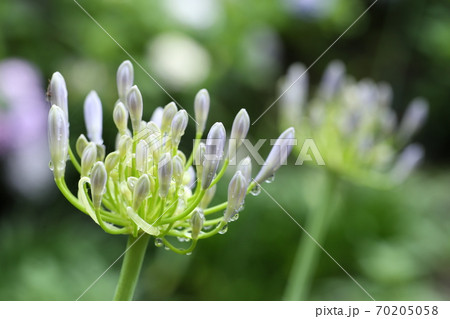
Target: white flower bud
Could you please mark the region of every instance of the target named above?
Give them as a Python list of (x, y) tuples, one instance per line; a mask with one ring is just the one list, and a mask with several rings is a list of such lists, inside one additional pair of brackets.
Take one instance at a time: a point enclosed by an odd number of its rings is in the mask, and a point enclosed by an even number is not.
[(209, 188), (208, 188), (200, 203), (199, 202), (199, 207), (203, 209), (206, 209), (211, 202), (214, 197), (216, 190), (216, 184)]
[(104, 160), (106, 151), (106, 147), (103, 145), (96, 144), (97, 152), (97, 159), (98, 161), (102, 161)]
[(108, 174), (118, 165), (120, 158), (119, 153), (118, 151), (114, 151), (107, 155), (105, 161), (105, 167)]
[(247, 189), (248, 184), (245, 177), (242, 175), (241, 171), (237, 171), (231, 180), (228, 189), (228, 204), (224, 214), (224, 219), (226, 222), (230, 222), (234, 216), (238, 213), (242, 206), (246, 195)]
[(119, 140), (118, 145), (118, 149), (120, 157), (120, 158), (124, 158), (127, 154), (131, 147), (132, 143), (132, 138), (127, 135), (122, 135)]
[(76, 151), (79, 157), (81, 158), (84, 150), (85, 148), (89, 143), (84, 134), (81, 134), (77, 140), (76, 143)]
[(159, 135), (161, 134), (161, 132), (159, 126), (156, 122), (151, 121), (147, 123), (147, 127), (149, 131), (150, 134), (154, 134), (155, 133)]
[(169, 153), (164, 153), (161, 157), (158, 164), (158, 168), (159, 188), (159, 194), (161, 198), (163, 198), (167, 197), (169, 191), (170, 185), (172, 178), (173, 168), (172, 164), (172, 160)]
[(146, 140), (149, 147), (150, 153), (156, 161), (159, 159), (161, 151), (162, 143), (161, 138), (161, 134), (159, 133), (152, 133), (154, 134), (150, 134), (150, 135)]
[(163, 134), (168, 133), (171, 126), (172, 121), (174, 117), (177, 112), (177, 108), (174, 102), (171, 102), (165, 106), (163, 111), (161, 123), (161, 133)]
[(102, 135), (102, 105), (100, 99), (98, 95), (95, 91), (91, 91), (87, 96), (84, 102), (84, 117), (87, 133), (88, 138), (93, 142), (100, 145), (103, 144)]
[(220, 158), (216, 155), (210, 155), (206, 157), (205, 158), (203, 163), (202, 174), (201, 185), (203, 190), (204, 190), (208, 189), (211, 183), (214, 178), (218, 168), (218, 166), (220, 162)]
[(424, 156), (424, 151), (422, 146), (415, 144), (411, 144), (406, 147), (399, 156), (391, 171), (391, 175), (394, 181), (399, 182), (403, 182), (414, 170), (418, 166), (422, 160)]
[(163, 108), (161, 107), (157, 107), (152, 114), (150, 121), (151, 122), (155, 123), (158, 128), (160, 128), (162, 123), (163, 112)]
[(286, 77), (280, 81), (280, 95), (282, 94), (280, 101), (280, 111), (282, 119), (280, 123), (291, 123), (299, 120), (301, 116), (303, 108), (306, 102), (308, 94), (308, 74), (304, 65), (296, 62), (289, 67)]
[(237, 171), (240, 171), (245, 178), (248, 183), (251, 181), (252, 166), (250, 157), (246, 156), (248, 157), (246, 157), (240, 161), (237, 167)]
[(97, 160), (97, 148), (95, 143), (91, 142), (86, 146), (86, 147), (83, 152), (81, 159), (81, 176), (88, 176), (89, 172), (94, 164)]
[(327, 67), (324, 73), (320, 86), (320, 92), (323, 97), (327, 101), (331, 99), (341, 88), (344, 82), (345, 78), (345, 68), (344, 64), (340, 61), (332, 61)]
[(140, 140), (137, 145), (136, 148), (135, 158), (136, 162), (136, 169), (141, 172), (147, 172), (148, 151), (148, 147), (147, 143), (143, 140)]
[(183, 181), (184, 171), (184, 164), (182, 158), (179, 158), (181, 157), (177, 155), (173, 157), (173, 176), (176, 183), (177, 187), (181, 185)]
[(258, 183), (263, 182), (273, 176), (276, 170), (278, 170), (280, 166), (286, 162), (287, 158), (295, 144), (295, 130), (291, 127), (283, 132), (279, 137), (274, 145), (261, 169), (257, 175), (254, 180)]
[(55, 72), (52, 76), (49, 87), (50, 103), (59, 107), (63, 110), (66, 119), (68, 122), (68, 94), (65, 81), (63, 77), (59, 72)]
[(142, 203), (150, 193), (150, 180), (147, 174), (143, 174), (137, 181), (134, 188), (133, 195), (133, 208), (136, 212), (138, 210)]
[(118, 130), (122, 135), (126, 132), (128, 123), (128, 112), (125, 106), (122, 102), (117, 102), (114, 108), (113, 113), (113, 120)]
[(203, 226), (205, 220), (204, 215), (200, 209), (196, 209), (193, 213), (191, 217), (190, 222), (192, 228), (191, 237), (194, 241), (197, 239), (200, 233)]
[(203, 165), (205, 159), (206, 149), (206, 145), (202, 142), (200, 142), (197, 149), (195, 154), (194, 155), (194, 165), (196, 165), (197, 177), (200, 181), (202, 179)]
[(246, 110), (245, 109), (241, 109), (238, 114), (237, 114), (233, 123), (231, 132), (230, 136), (229, 155), (231, 159), (236, 156), (236, 152), (242, 143), (242, 140), (246, 138), (250, 125), (250, 119)]
[(53, 105), (49, 111), (48, 120), (48, 139), (49, 147), (51, 155), (52, 166), (55, 179), (59, 178), (64, 177), (66, 162), (68, 155), (68, 124), (66, 116), (64, 112), (59, 106)]
[(196, 182), (196, 173), (193, 167), (191, 166), (189, 166), (189, 167), (186, 171), (183, 176), (183, 185), (185, 185), (192, 189), (194, 186)]
[(133, 132), (139, 132), (143, 113), (143, 103), (142, 96), (140, 91), (136, 85), (135, 85), (130, 88), (127, 94), (127, 100), (126, 104), (130, 117), (132, 125)]
[(91, 172), (91, 192), (93, 204), (95, 208), (99, 208), (101, 204), (102, 196), (106, 191), (107, 173), (103, 162), (98, 161), (94, 165)]
[(211, 128), (208, 134), (206, 142), (206, 152), (205, 156), (208, 157), (212, 155), (213, 157), (216, 156), (220, 160), (223, 155), (223, 151), (226, 140), (226, 134), (225, 129), (222, 123), (216, 122)]
[(186, 111), (185, 110), (181, 110), (177, 112), (173, 118), (171, 126), (172, 134), (172, 142), (174, 146), (178, 146), (187, 126), (188, 120), (188, 116)]
[(427, 101), (421, 98), (416, 98), (411, 102), (406, 111), (403, 117), (399, 127), (398, 136), (401, 142), (406, 142), (421, 128), (425, 121), (428, 113), (428, 105)]
[(117, 73), (117, 85), (119, 97), (121, 101), (125, 103), (126, 97), (129, 89), (132, 87), (134, 79), (134, 73), (133, 66), (130, 61), (126, 60), (119, 67)]
[(205, 89), (201, 89), (196, 95), (194, 103), (195, 118), (198, 125), (197, 128), (197, 132), (199, 133), (203, 133), (204, 131), (207, 120), (208, 115), (210, 106), (210, 97), (208, 91)]

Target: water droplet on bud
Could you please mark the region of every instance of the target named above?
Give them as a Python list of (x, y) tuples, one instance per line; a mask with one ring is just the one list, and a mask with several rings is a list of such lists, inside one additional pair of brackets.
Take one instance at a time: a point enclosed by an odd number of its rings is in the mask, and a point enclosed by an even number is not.
[(156, 238), (155, 241), (155, 246), (158, 247), (163, 247), (164, 245), (163, 240), (160, 238)]
[(239, 215), (237, 212), (230, 220), (230, 221), (234, 221), (238, 220), (239, 216)]
[(49, 164), (49, 168), (52, 172), (54, 170), (54, 166), (52, 161), (50, 161)]
[(219, 234), (225, 234), (226, 233), (228, 229), (228, 225), (224, 225), (226, 226), (223, 226), (221, 230), (220, 229)]
[(250, 195), (251, 194), (254, 196), (258, 196), (261, 192), (261, 187), (259, 185), (255, 185), (255, 187), (250, 191)]
[(275, 179), (275, 174), (272, 175), (264, 181), (267, 183), (272, 183)]

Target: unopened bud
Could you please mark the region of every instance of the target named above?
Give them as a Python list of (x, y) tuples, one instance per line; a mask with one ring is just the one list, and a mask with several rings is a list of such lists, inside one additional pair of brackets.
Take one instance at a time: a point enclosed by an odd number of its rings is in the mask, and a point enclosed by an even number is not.
[(208, 188), (203, 197), (200, 203), (199, 202), (199, 207), (203, 209), (206, 209), (209, 205), (214, 197), (216, 190), (216, 184), (209, 188)]
[(148, 147), (147, 143), (143, 140), (140, 140), (137, 145), (136, 147), (136, 151), (135, 155), (136, 159), (136, 169), (141, 172), (147, 172), (148, 149)]
[(121, 134), (124, 134), (127, 129), (128, 117), (128, 112), (125, 106), (122, 102), (118, 102), (115, 106), (113, 112), (113, 120), (118, 130)]
[(177, 108), (174, 102), (171, 102), (165, 106), (163, 111), (161, 123), (161, 133), (164, 134), (169, 132), (173, 118), (177, 112)]
[(105, 167), (108, 174), (118, 165), (120, 158), (119, 153), (118, 151), (114, 151), (107, 155), (105, 161)]
[(138, 179), (134, 188), (133, 195), (133, 208), (136, 212), (138, 210), (142, 203), (150, 193), (150, 180), (147, 174), (144, 174)]
[(84, 150), (89, 143), (84, 134), (81, 134), (77, 140), (76, 143), (76, 151), (79, 157), (81, 158)]
[(421, 128), (425, 121), (428, 113), (428, 105), (427, 101), (421, 98), (416, 98), (411, 102), (406, 111), (401, 122), (399, 127), (398, 136), (401, 142), (405, 143)]
[(156, 124), (156, 125), (159, 129), (161, 126), (163, 114), (163, 108), (161, 107), (157, 107), (152, 114), (150, 121)]
[(261, 169), (257, 175), (254, 180), (258, 183), (263, 182), (272, 177), (282, 164), (286, 163), (287, 158), (295, 144), (295, 130), (291, 127), (283, 132), (279, 137), (274, 145)]
[(125, 102), (128, 90), (132, 87), (134, 79), (134, 72), (133, 67), (130, 61), (126, 60), (119, 67), (117, 73), (117, 85), (119, 97), (125, 104)]
[(320, 90), (321, 94), (327, 101), (331, 99), (339, 91), (343, 84), (345, 79), (345, 68), (344, 64), (340, 61), (332, 61), (327, 67), (324, 73), (320, 86)]
[(193, 213), (191, 217), (190, 222), (192, 228), (191, 237), (194, 241), (197, 239), (200, 233), (204, 223), (205, 218), (203, 213), (200, 209), (196, 209)]
[(118, 149), (120, 157), (120, 158), (124, 158), (128, 152), (131, 147), (132, 143), (132, 138), (127, 135), (122, 135), (119, 140), (118, 145)]
[(48, 140), (51, 156), (53, 171), (55, 179), (63, 177), (64, 175), (67, 157), (68, 155), (68, 124), (66, 116), (64, 112), (59, 106), (53, 105), (49, 111), (48, 120)]
[(230, 136), (230, 141), (230, 145), (229, 154), (230, 158), (234, 158), (236, 156), (236, 152), (242, 143), (242, 140), (246, 138), (250, 125), (250, 119), (246, 110), (242, 108), (236, 116), (232, 126), (232, 130)]
[(126, 105), (129, 113), (132, 125), (133, 132), (139, 132), (141, 124), (142, 117), (143, 111), (143, 103), (142, 96), (140, 91), (136, 85), (135, 85), (130, 88), (127, 94), (127, 101)]
[(202, 142), (200, 143), (199, 143), (198, 147), (194, 156), (194, 165), (196, 165), (197, 175), (197, 177), (200, 181), (202, 177), (203, 168), (203, 164), (205, 159), (206, 149), (206, 145)]
[(195, 118), (198, 125), (197, 128), (197, 132), (199, 133), (203, 133), (204, 131), (207, 120), (208, 115), (210, 106), (210, 97), (208, 91), (205, 89), (201, 89), (196, 95), (194, 103)]
[(222, 123), (216, 122), (211, 128), (208, 134), (206, 142), (206, 157), (212, 156), (216, 156), (220, 160), (223, 155), (223, 151), (226, 139), (226, 134), (225, 129)]
[(169, 153), (164, 153), (161, 157), (158, 164), (158, 168), (159, 188), (159, 194), (161, 198), (163, 198), (167, 197), (169, 191), (170, 185), (172, 178), (173, 168), (172, 164), (172, 160)]
[(181, 159), (178, 155), (173, 157), (173, 176), (177, 187), (181, 185), (183, 181), (184, 171), (184, 164), (182, 159)]
[(247, 190), (248, 182), (247, 184), (246, 178), (242, 175), (241, 171), (237, 171), (231, 180), (228, 189), (228, 204), (224, 214), (224, 219), (226, 222), (230, 222), (234, 216), (238, 213), (242, 206), (244, 201)]
[(237, 167), (237, 171), (240, 171), (245, 178), (248, 184), (251, 180), (252, 166), (250, 157), (246, 156), (248, 157), (246, 157), (240, 161)]
[(83, 152), (81, 159), (81, 176), (88, 176), (89, 172), (94, 164), (95, 163), (97, 162), (97, 148), (95, 144), (96, 143), (90, 142), (86, 147)]
[(189, 166), (189, 167), (186, 171), (183, 176), (183, 185), (185, 185), (192, 189), (194, 186), (196, 182), (196, 174), (194, 168), (191, 166)]
[(63, 77), (59, 72), (55, 72), (52, 76), (49, 87), (50, 103), (51, 105), (55, 105), (61, 108), (65, 115), (66, 120), (68, 121), (68, 94), (65, 81)]
[(216, 174), (220, 160), (220, 158), (216, 155), (208, 155), (210, 156), (206, 157), (203, 163), (202, 175), (201, 184), (202, 189), (204, 190), (208, 189)]
[(172, 133), (172, 142), (174, 146), (178, 146), (187, 126), (188, 120), (188, 116), (186, 111), (184, 110), (179, 110), (175, 115), (172, 121), (171, 127)]
[(403, 182), (414, 170), (418, 166), (422, 160), (424, 156), (424, 151), (422, 146), (415, 144), (411, 144), (406, 147), (399, 156), (397, 160), (392, 169), (391, 174), (392, 178), (397, 182)]
[(91, 91), (87, 96), (84, 102), (84, 117), (87, 133), (88, 138), (93, 142), (100, 145), (103, 144), (102, 135), (102, 105), (100, 99), (98, 95), (95, 91)]
[(95, 163), (92, 169), (91, 174), (91, 192), (93, 204), (96, 209), (100, 207), (103, 195), (106, 191), (107, 173), (105, 167), (103, 163), (99, 161)]

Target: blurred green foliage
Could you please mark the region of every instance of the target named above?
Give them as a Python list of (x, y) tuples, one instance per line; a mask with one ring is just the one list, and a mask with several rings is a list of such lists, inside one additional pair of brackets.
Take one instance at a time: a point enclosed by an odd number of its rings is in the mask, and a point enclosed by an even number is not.
[[(427, 125), (417, 139), (426, 147), (427, 165), (400, 188), (383, 192), (341, 183), (338, 218), (324, 245), (328, 252), (378, 300), (401, 299), (448, 299), (450, 253), (448, 237), (450, 233), (450, 175), (445, 163), (450, 157), (448, 124), (450, 113), (448, 106), (450, 79), (450, 5), (444, 1), (379, 0), (377, 4), (335, 44), (310, 71), (311, 83), (317, 83), (327, 63), (335, 58), (343, 60), (356, 78), (370, 77), (394, 85), (394, 107), (401, 113), (409, 100), (420, 94), (429, 100), (431, 108)], [(177, 5), (177, 1), (115, 0), (79, 0), (80, 4), (159, 82), (161, 77), (151, 59), (154, 40), (165, 34), (176, 34), (188, 39), (208, 53), (210, 67), (202, 80), (179, 87), (169, 82), (159, 83), (191, 113), (194, 93), (204, 86), (210, 91), (212, 110), (209, 122), (222, 121), (229, 127), (234, 116), (241, 107), (246, 107), (252, 119), (256, 119), (276, 98), (277, 80), (291, 62), (300, 61), (309, 66), (371, 3), (360, 0), (336, 0), (330, 11), (319, 17), (307, 17), (290, 8), (282, 1), (233, 0), (205, 1), (216, 4), (206, 14), (216, 17), (212, 25), (204, 27), (181, 21), (167, 8)], [(138, 299), (163, 300), (277, 300), (281, 298), (298, 240), (304, 234), (276, 204), (262, 192), (257, 198), (249, 197), (239, 220), (231, 224), (227, 233), (201, 243), (192, 256), (180, 256), (150, 246), (138, 290)], [(0, 300), (74, 300), (124, 251), (126, 238), (104, 234), (86, 217), (66, 203), (55, 187), (39, 202), (28, 202), (11, 191), (3, 180), (0, 185), (2, 201), (0, 225)], [(113, 145), (112, 109), (115, 99), (115, 71), (120, 62), (130, 58), (72, 1), (42, 0), (2, 0), (0, 4), (0, 58), (19, 57), (29, 60), (41, 69), (45, 80), (57, 69), (66, 77), (69, 93), (72, 142), (84, 129), (82, 118), (82, 100), (91, 89), (97, 90), (104, 104), (104, 137), (107, 147)], [(274, 183), (263, 187), (302, 225), (320, 194), (320, 168), (291, 166), (281, 168)], [(321, 300), (327, 299), (366, 300), (366, 296), (325, 254), (321, 254), (311, 298)], [(148, 118), (154, 107), (165, 104), (171, 100), (135, 63), (136, 81), (144, 96), (144, 117)], [(81, 299), (106, 300), (112, 298), (120, 267), (120, 259)], [(252, 140), (278, 137), (276, 104), (250, 131)], [(195, 126), (191, 122), (186, 141), (193, 136)], [(225, 199), (225, 186), (217, 192)], [(69, 170), (68, 185), (74, 185)], [(268, 143), (262, 150), (267, 155)]]

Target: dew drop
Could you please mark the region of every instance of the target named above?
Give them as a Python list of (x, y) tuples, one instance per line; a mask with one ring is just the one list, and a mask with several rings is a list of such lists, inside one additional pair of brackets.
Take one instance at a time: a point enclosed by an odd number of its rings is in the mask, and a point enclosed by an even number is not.
[(272, 175), (264, 181), (267, 183), (272, 183), (275, 179), (275, 174)]
[(156, 238), (155, 241), (155, 246), (158, 247), (163, 247), (164, 245), (163, 240), (160, 238)]
[(237, 213), (232, 217), (231, 217), (230, 221), (234, 221), (238, 220), (239, 216), (239, 214)]
[(219, 234), (225, 234), (226, 233), (228, 229), (228, 225), (224, 225), (226, 226), (223, 226), (221, 230), (220, 229)]
[(167, 246), (164, 246), (164, 249), (167, 251), (171, 249)]
[(188, 255), (188, 256), (193, 254), (191, 253), (193, 252), (189, 252), (185, 254)]
[(206, 231), (210, 230), (212, 227), (212, 225), (208, 225), (206, 226), (205, 226), (202, 228)]
[(259, 185), (255, 185), (255, 186), (250, 192), (253, 196), (257, 196), (261, 193), (261, 189)]
[(54, 170), (54, 166), (52, 161), (50, 161), (49, 164), (49, 168), (52, 172)]

